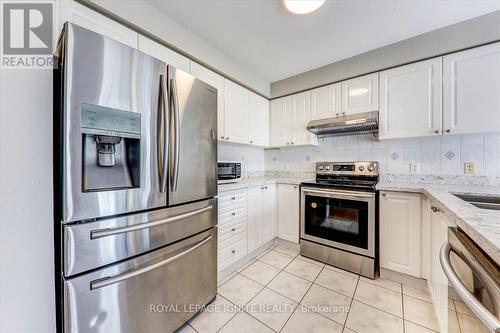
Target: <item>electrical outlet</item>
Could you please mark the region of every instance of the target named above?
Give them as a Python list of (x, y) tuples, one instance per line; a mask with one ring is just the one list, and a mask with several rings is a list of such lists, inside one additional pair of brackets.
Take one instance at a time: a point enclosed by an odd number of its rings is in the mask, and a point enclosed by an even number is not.
[(475, 173), (474, 162), (464, 162), (464, 174), (473, 174)]
[(411, 174), (415, 174), (420, 173), (420, 163), (410, 163), (410, 172)]

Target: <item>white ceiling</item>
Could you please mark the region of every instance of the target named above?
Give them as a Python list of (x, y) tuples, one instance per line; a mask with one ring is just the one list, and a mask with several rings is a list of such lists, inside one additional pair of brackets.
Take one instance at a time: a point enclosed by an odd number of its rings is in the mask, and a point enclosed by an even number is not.
[(328, 0), (318, 11), (308, 15), (299, 16), (286, 13), (279, 0), (145, 0), (167, 15), (173, 18), (260, 76), (272, 82), (405, 39), (439, 28), (500, 9), (500, 0), (332, 0)]

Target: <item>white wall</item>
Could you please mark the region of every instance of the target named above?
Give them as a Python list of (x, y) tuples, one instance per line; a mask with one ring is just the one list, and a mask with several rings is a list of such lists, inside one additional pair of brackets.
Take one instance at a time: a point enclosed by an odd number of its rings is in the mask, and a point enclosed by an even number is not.
[(145, 30), (168, 43), (180, 49), (194, 57), (226, 74), (230, 77), (245, 84), (266, 96), (270, 96), (270, 82), (258, 76), (251, 70), (246, 68), (235, 59), (226, 54), (193, 32), (189, 30), (176, 20), (162, 13), (157, 9), (144, 1), (132, 0), (86, 0), (95, 4), (129, 22)]
[(381, 173), (410, 174), (410, 163), (420, 163), (420, 174), (457, 175), (463, 175), (463, 163), (473, 161), (475, 165), (475, 175), (494, 176), (500, 176), (500, 133), (480, 135), (458, 135), (378, 141), (367, 135), (336, 137), (331, 137), (320, 140), (318, 147), (297, 147), (267, 150), (265, 152), (265, 169), (273, 171), (314, 171), (314, 163), (318, 161), (379, 161)]
[(55, 326), (53, 246), (52, 147), (52, 70), (0, 70), (0, 263), (0, 332), (55, 332)]

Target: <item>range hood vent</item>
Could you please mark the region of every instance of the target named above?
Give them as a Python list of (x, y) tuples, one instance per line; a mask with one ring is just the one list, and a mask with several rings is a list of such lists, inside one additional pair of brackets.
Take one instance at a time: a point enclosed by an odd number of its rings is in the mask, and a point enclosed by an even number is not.
[(340, 117), (335, 117), (310, 121), (307, 126), (307, 130), (321, 137), (330, 136), (341, 136), (370, 133), (377, 136), (378, 130), (378, 111), (362, 113)]

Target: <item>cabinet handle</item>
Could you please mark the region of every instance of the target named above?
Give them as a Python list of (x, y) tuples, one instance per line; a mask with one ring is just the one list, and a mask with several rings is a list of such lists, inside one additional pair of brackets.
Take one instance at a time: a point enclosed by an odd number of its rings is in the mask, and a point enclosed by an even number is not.
[(221, 139), (224, 139), (224, 136), (221, 136)]
[(289, 142), (287, 142), (287, 145), (289, 145)]
[(233, 250), (231, 250), (232, 254), (234, 254), (236, 252), (233, 248)]
[(226, 137), (226, 140), (229, 140), (229, 137)]
[(446, 133), (450, 133), (451, 131), (451, 129), (446, 129)]
[(293, 143), (295, 142), (291, 142), (291, 145), (295, 144)]
[(294, 186), (294, 189), (297, 189), (297, 186)]
[(231, 196), (231, 200), (235, 200), (235, 199), (234, 195), (232, 198)]
[(345, 116), (346, 112), (342, 112), (342, 116)]
[(439, 130), (435, 130), (434, 133), (439, 134), (441, 132)]
[(236, 231), (236, 229), (234, 228), (232, 228), (232, 232)]
[(253, 142), (253, 140), (251, 140), (248, 142), (252, 144)]
[(232, 212), (231, 215), (234, 216), (235, 216), (235, 212)]
[(381, 196), (386, 197), (386, 193), (382, 193)]
[(431, 206), (432, 213), (433, 212), (435, 213), (440, 212), (440, 208), (435, 206)]

